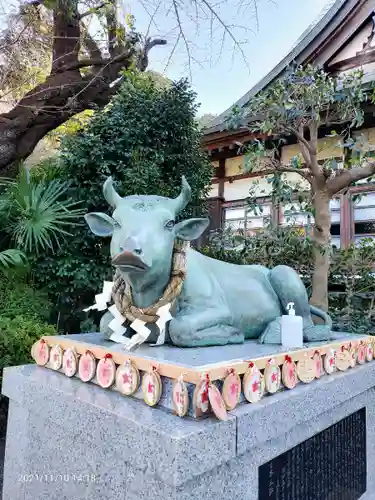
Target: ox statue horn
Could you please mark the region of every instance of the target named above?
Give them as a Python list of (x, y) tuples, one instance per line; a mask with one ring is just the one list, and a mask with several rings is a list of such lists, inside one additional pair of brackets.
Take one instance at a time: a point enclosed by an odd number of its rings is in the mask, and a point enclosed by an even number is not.
[(108, 177), (103, 186), (103, 191), (104, 197), (108, 203), (108, 204), (114, 208), (116, 208), (121, 200), (122, 199), (115, 189), (112, 177)]
[(182, 176), (182, 182), (181, 191), (178, 197), (174, 199), (175, 207), (175, 213), (176, 215), (180, 213), (186, 206), (189, 202), (191, 198), (191, 190), (190, 186), (185, 177), (186, 176)]

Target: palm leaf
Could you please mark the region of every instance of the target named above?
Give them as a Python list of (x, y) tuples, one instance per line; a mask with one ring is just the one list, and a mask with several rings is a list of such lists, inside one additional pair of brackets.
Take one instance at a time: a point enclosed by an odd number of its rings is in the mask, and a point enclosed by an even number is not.
[(68, 228), (79, 224), (77, 220), (83, 216), (84, 210), (77, 207), (78, 203), (73, 201), (66, 196), (68, 184), (59, 180), (45, 181), (30, 181), (28, 173), (22, 172), (17, 180), (12, 180), (0, 178), (0, 186), (4, 186), (4, 191), (0, 197), (0, 213), (6, 221), (5, 230), (12, 237), (16, 247), (25, 251), (38, 253), (47, 249), (53, 249), (60, 244), (61, 238), (70, 235)]
[(0, 270), (3, 271), (16, 267), (25, 267), (27, 264), (27, 258), (25, 254), (21, 251), (17, 249), (8, 249), (0, 252)]

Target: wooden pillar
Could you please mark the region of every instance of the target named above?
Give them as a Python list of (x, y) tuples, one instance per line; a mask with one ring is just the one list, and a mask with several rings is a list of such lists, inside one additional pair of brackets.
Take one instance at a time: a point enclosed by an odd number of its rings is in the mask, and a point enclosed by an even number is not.
[(223, 212), (222, 207), (224, 200), (224, 188), (225, 166), (225, 158), (219, 158), (219, 166), (216, 170), (216, 176), (218, 180), (218, 196), (211, 198), (207, 200), (208, 206), (208, 213), (210, 220), (210, 224), (208, 228), (204, 234), (200, 237), (196, 244), (197, 249), (207, 244), (209, 237), (210, 232), (221, 229), (223, 225)]
[(210, 231), (215, 230), (221, 229), (223, 224), (223, 212), (222, 208), (223, 202), (223, 198), (221, 197), (210, 198), (209, 202), (209, 208), (210, 224), (209, 229)]
[(217, 170), (217, 175), (219, 184), (218, 187), (218, 197), (225, 199), (224, 198), (224, 188), (225, 168), (225, 158), (220, 158), (219, 161), (219, 166)]
[(340, 242), (341, 248), (348, 248), (352, 240), (352, 223), (351, 204), (351, 200), (350, 191), (340, 196)]
[[(354, 234), (354, 228), (352, 210), (352, 198), (350, 189), (347, 189), (345, 193), (340, 196), (340, 242), (341, 248), (348, 248), (353, 240)], [(352, 157), (352, 149), (344, 146), (343, 159), (344, 165), (349, 165)], [(345, 138), (349, 137), (347, 131), (345, 134)]]

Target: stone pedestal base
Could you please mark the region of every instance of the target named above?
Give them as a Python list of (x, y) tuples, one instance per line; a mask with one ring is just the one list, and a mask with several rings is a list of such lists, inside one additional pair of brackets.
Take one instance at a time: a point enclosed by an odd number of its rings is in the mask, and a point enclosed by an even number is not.
[[(308, 385), (300, 384), (297, 388), (266, 397), (258, 404), (241, 403), (225, 423), (209, 417), (202, 421), (178, 418), (163, 408), (150, 408), (140, 401), (120, 395), (43, 368), (29, 365), (4, 370), (3, 393), (10, 398), (10, 408), (5, 461), (3, 498), (11, 500), (166, 500), (262, 500), (283, 498), (301, 500), (357, 499), (369, 500), (375, 498), (375, 390), (375, 362), (315, 381)], [(364, 477), (360, 462), (355, 466), (359, 470), (343, 479), (340, 493), (333, 497), (334, 484), (330, 493), (329, 479), (336, 467), (321, 474), (326, 462), (316, 463), (314, 456), (302, 471), (300, 450), (295, 453), (281, 476), (276, 463), (267, 469), (275, 479), (273, 486), (259, 484), (264, 480), (264, 471), (260, 474), (259, 467), (361, 409), (358, 414), (365, 418), (363, 433), (344, 425), (339, 459), (346, 461), (348, 471), (353, 465), (352, 455), (345, 457), (347, 436), (354, 432), (358, 438), (358, 456), (362, 453), (367, 464)], [(292, 482), (298, 468), (303, 481), (315, 486), (315, 494), (299, 491), (282, 497), (280, 488), (287, 492), (299, 486)], [(365, 480), (365, 494), (358, 496), (362, 481)], [(268, 497), (259, 494), (259, 488), (268, 491)], [(326, 443), (327, 452), (331, 454), (332, 443)]]

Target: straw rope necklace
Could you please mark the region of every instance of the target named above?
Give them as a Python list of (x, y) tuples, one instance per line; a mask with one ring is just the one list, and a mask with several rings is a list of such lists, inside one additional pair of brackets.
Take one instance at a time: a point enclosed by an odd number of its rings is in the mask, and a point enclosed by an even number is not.
[(130, 286), (126, 284), (121, 275), (120, 271), (116, 271), (114, 278), (114, 284), (112, 293), (112, 297), (119, 312), (131, 322), (137, 319), (144, 321), (146, 323), (155, 323), (160, 317), (156, 314), (159, 308), (169, 303), (173, 304), (181, 292), (184, 281), (186, 277), (186, 252), (189, 246), (189, 242), (179, 242), (175, 241), (172, 258), (172, 268), (169, 282), (161, 298), (149, 307), (141, 309), (134, 305)]

